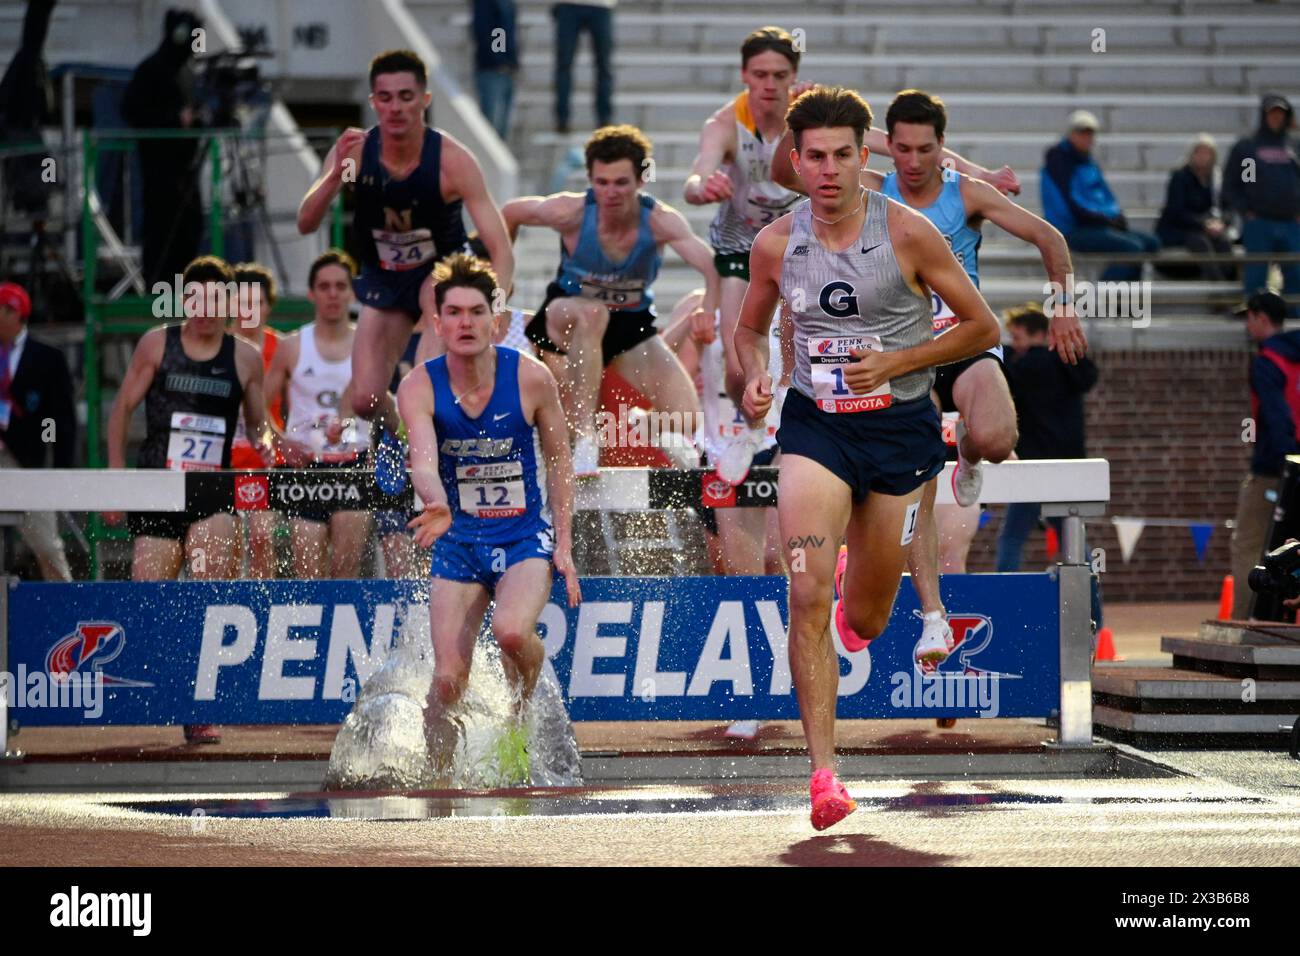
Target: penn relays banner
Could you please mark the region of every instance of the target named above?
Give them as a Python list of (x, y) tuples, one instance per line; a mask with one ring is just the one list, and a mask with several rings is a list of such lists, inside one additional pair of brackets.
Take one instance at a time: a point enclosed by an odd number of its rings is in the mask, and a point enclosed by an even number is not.
[[(26, 725), (215, 723), (220, 724), (338, 723), (346, 716), (363, 682), (383, 663), (405, 613), (428, 614), (418, 581), (240, 582), (19, 584), (10, 592), (8, 668), (1, 676), (14, 720)], [(584, 578), (582, 606), (569, 610), (558, 584), (538, 623), (548, 656), (575, 721), (780, 719), (798, 717), (786, 651), (787, 581), (779, 577), (650, 578)], [(905, 578), (887, 632), (864, 653), (840, 656), (840, 717), (853, 718), (1048, 716), (1059, 703), (1059, 588), (1048, 574), (945, 575), (942, 590), (958, 647), (934, 676), (917, 673), (910, 656), (922, 629), (913, 588)]]

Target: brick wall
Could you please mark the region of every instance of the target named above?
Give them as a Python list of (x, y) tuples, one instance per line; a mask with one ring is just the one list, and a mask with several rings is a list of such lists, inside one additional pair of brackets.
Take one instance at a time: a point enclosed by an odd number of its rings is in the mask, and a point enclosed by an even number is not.
[[(1248, 351), (1106, 351), (1093, 354), (1101, 375), (1085, 401), (1088, 454), (1110, 460), (1112, 497), (1107, 518), (1089, 523), (1089, 548), (1102, 547), (1106, 553), (1106, 571), (1101, 580), (1106, 601), (1217, 600), (1223, 576), (1229, 572), (1229, 530), (1221, 525), (1235, 513), (1237, 485), (1248, 469), (1251, 447), (1241, 441), (1242, 419), (1249, 415)], [(1203, 563), (1198, 561), (1189, 529), (1146, 527), (1128, 564), (1123, 563), (1111, 515), (1205, 520), (1216, 523)], [(1003, 508), (992, 507), (992, 518), (980, 530), (971, 549), (971, 571), (993, 571), (995, 542)], [(1024, 549), (1024, 570), (1046, 567), (1045, 534), (1036, 531)]]

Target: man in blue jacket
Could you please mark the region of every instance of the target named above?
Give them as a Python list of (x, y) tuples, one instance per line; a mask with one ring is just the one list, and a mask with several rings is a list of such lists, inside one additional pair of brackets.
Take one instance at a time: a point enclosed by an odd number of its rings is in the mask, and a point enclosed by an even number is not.
[(1251, 296), (1244, 307), (1247, 333), (1259, 349), (1250, 366), (1250, 378), (1254, 447), (1250, 471), (1241, 486), (1231, 546), (1232, 569), (1235, 585), (1233, 619), (1245, 619), (1253, 592), (1245, 584), (1251, 568), (1257, 563), (1267, 539), (1285, 457), (1300, 450), (1296, 424), (1300, 419), (1300, 331), (1283, 332), (1286, 304), (1281, 296), (1264, 290)]
[[(1040, 175), (1040, 187), (1044, 218), (1063, 234), (1071, 250), (1079, 252), (1122, 252), (1129, 253), (1156, 252), (1161, 246), (1156, 236), (1130, 230), (1119, 204), (1091, 154), (1099, 125), (1096, 116), (1085, 110), (1077, 110), (1069, 116), (1069, 131), (1061, 141), (1046, 152), (1044, 167)], [(1101, 281), (1138, 281), (1141, 276), (1140, 264), (1111, 265), (1102, 274)]]
[[(1286, 97), (1267, 93), (1261, 101), (1259, 126), (1255, 133), (1238, 141), (1229, 154), (1223, 170), (1222, 199), (1225, 209), (1242, 216), (1242, 245), (1248, 253), (1300, 253), (1300, 160), (1290, 134), (1296, 116)], [(1300, 262), (1281, 263), (1284, 294), (1291, 297), (1290, 317), (1300, 317)], [(1247, 296), (1264, 285), (1269, 264), (1260, 262), (1244, 265), (1243, 284)]]

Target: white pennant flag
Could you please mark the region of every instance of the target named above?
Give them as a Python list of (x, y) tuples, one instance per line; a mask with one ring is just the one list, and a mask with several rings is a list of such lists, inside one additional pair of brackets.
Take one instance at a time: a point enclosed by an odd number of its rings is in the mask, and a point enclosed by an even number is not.
[(1127, 564), (1143, 531), (1146, 523), (1144, 519), (1136, 518), (1120, 518), (1116, 517), (1111, 519), (1115, 527), (1119, 541), (1122, 560)]

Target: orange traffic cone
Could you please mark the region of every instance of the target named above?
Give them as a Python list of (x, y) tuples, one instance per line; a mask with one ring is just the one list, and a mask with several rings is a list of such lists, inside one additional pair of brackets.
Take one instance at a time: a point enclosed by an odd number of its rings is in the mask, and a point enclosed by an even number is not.
[(1218, 612), (1218, 620), (1225, 621), (1231, 619), (1235, 600), (1234, 579), (1232, 575), (1226, 575), (1223, 580)]
[(1124, 658), (1117, 656), (1114, 647), (1112, 630), (1108, 627), (1102, 627), (1097, 634), (1097, 642), (1095, 662), (1115, 662), (1124, 660)]

